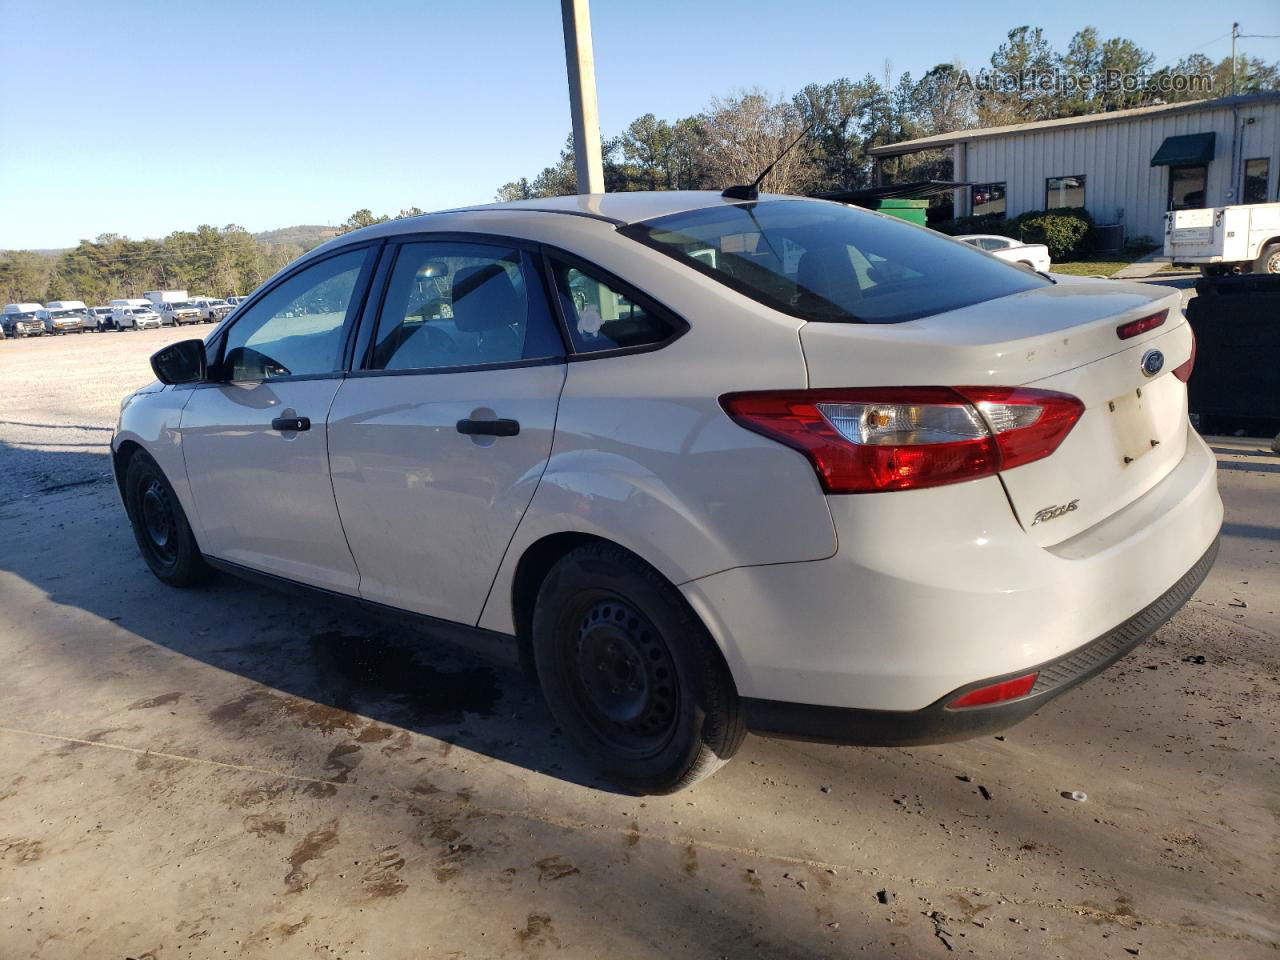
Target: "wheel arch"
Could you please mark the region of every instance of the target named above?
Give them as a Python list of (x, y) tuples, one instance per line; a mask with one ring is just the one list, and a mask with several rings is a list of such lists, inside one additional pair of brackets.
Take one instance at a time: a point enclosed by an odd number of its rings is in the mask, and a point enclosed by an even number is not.
[(702, 625), (731, 681), (736, 681), (718, 636), (701, 612), (692, 604), (675, 583), (655, 565), (633, 549), (607, 537), (576, 531), (564, 531), (544, 536), (529, 545), (516, 563), (510, 591), (510, 606), (518, 647), (518, 653), (521, 669), (532, 682), (537, 682), (532, 643), (532, 622), (538, 592), (555, 564), (572, 551), (589, 544), (602, 544), (621, 551), (641, 562), (669, 584), (687, 607), (690, 615)]
[(112, 452), (112, 459), (114, 478), (118, 492), (127, 512), (128, 506), (125, 490), (125, 483), (129, 463), (136, 454), (145, 450), (142, 444), (132, 439), (125, 439)]
[(532, 619), (538, 592), (550, 571), (559, 560), (578, 547), (593, 543), (608, 544), (640, 557), (626, 547), (594, 534), (566, 531), (547, 535), (530, 544), (521, 555), (516, 564), (510, 591), (510, 607), (518, 645), (519, 662), (522, 670), (530, 680), (536, 682), (537, 674), (532, 651)]

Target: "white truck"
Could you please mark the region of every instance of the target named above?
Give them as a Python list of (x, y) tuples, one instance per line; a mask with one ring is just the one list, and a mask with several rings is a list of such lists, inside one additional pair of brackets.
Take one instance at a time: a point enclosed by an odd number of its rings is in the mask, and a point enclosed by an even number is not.
[(153, 291), (145, 291), (143, 295), (151, 305), (156, 306), (165, 302), (177, 302), (186, 301), (190, 299), (186, 290), (157, 290)]
[(1196, 265), (1205, 277), (1233, 273), (1257, 273), (1280, 274), (1280, 203), (1265, 203), (1170, 211), (1165, 214), (1164, 256), (1160, 258), (1176, 265)]
[(161, 325), (160, 317), (151, 307), (151, 301), (143, 298), (120, 298), (111, 301), (112, 315), (112, 324), (117, 331), (157, 328)]

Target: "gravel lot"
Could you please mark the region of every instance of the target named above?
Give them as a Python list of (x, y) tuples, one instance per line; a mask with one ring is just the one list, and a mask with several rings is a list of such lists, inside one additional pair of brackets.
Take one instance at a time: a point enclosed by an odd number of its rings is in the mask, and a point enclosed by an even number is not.
[(169, 591), (145, 571), (108, 478), (107, 445), (121, 395), (150, 378), (146, 357), (161, 345), (208, 327), (0, 343), (0, 653), (6, 684), (0, 723), (0, 956), (52, 958), (301, 957), (944, 957), (1266, 958), (1280, 951), (1280, 811), (1277, 740), (1280, 711), (1280, 461), (1258, 441), (1214, 439), (1228, 514), (1220, 562), (1198, 595), (1150, 644), (1001, 737), (912, 750), (852, 749), (749, 738), (738, 759), (696, 790), (665, 799), (622, 796), (593, 780), (555, 730), (535, 690), (520, 677), (381, 622), (353, 618), (338, 608), (221, 578), (200, 591)]

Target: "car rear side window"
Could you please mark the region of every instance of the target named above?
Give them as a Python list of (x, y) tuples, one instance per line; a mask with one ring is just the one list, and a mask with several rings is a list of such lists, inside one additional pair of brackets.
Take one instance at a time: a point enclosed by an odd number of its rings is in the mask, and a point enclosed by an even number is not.
[(676, 214), (623, 227), (620, 232), (658, 250), (769, 307), (809, 321), (884, 323), (905, 322), (1048, 285), (1052, 281), (983, 255), (971, 246), (891, 218), (838, 204), (798, 200), (773, 200), (739, 204), (727, 204)]
[(527, 255), (516, 249), (460, 242), (407, 242), (400, 247), (382, 307), (378, 328), (367, 368), (375, 370), (408, 370), (496, 365), (562, 356), (563, 347), (536, 271), (529, 267)]
[(551, 264), (562, 309), (575, 352), (580, 354), (650, 346), (666, 341), (681, 331), (681, 327), (658, 308), (637, 295), (623, 290), (621, 284), (608, 282), (588, 268), (552, 258)]

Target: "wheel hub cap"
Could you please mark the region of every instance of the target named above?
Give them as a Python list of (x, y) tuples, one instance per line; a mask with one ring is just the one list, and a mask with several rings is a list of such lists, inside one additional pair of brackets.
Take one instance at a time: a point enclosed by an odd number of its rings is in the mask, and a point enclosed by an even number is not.
[(167, 497), (158, 480), (153, 479), (142, 492), (141, 503), (144, 526), (149, 540), (158, 555), (165, 559), (171, 559), (174, 554), (173, 544), (174, 536), (174, 516)]
[(578, 640), (578, 673), (589, 706), (606, 720), (634, 735), (653, 736), (663, 734), (674, 720), (676, 709), (675, 669), (669, 653), (650, 623), (629, 605), (621, 601), (610, 600), (598, 603), (588, 610), (580, 624)]

